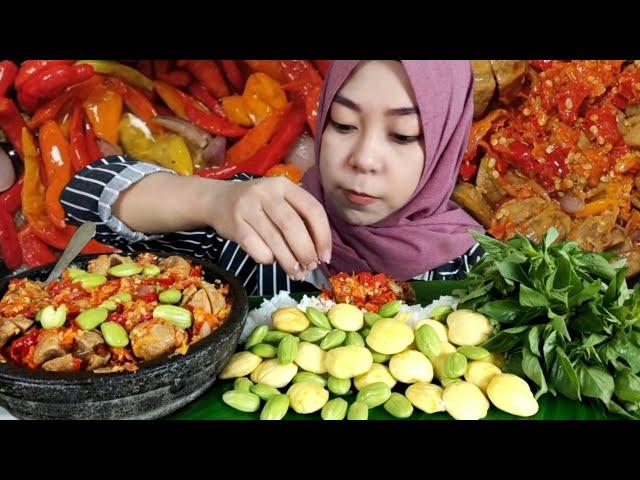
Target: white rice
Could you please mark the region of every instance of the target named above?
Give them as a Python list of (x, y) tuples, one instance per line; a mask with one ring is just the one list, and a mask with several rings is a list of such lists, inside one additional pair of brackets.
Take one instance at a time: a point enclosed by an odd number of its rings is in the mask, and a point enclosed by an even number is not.
[(449, 296), (442, 296), (425, 307), (418, 305), (411, 305), (403, 304), (400, 309), (400, 312), (410, 312), (411, 316), (407, 319), (407, 323), (413, 328), (418, 321), (430, 318), (431, 312), (435, 307), (444, 305), (450, 307), (455, 310), (458, 304), (459, 300), (457, 297)]
[[(240, 339), (240, 343), (244, 343), (254, 328), (260, 325), (265, 325), (272, 326), (271, 316), (278, 308), (287, 307), (296, 307), (302, 311), (306, 311), (307, 306), (312, 306), (326, 313), (335, 303), (330, 300), (324, 300), (317, 297), (304, 295), (299, 303), (294, 300), (287, 291), (280, 291), (277, 295), (270, 299), (264, 299), (259, 308), (250, 311), (248, 315), (246, 323)], [(413, 327), (418, 321), (429, 317), (433, 308), (442, 305), (450, 306), (454, 309), (456, 308), (459, 300), (457, 297), (449, 296), (442, 296), (425, 307), (418, 305), (402, 305), (400, 312), (411, 312), (411, 315), (406, 322)]]

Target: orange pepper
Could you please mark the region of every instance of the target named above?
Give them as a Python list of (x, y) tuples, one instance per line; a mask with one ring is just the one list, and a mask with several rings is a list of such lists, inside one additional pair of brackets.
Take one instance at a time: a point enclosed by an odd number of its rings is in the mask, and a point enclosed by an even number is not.
[(154, 88), (158, 94), (169, 108), (180, 118), (187, 121), (187, 119), (185, 103), (182, 96), (183, 94), (174, 87), (159, 81), (154, 81)]
[(601, 199), (595, 200), (585, 205), (583, 209), (579, 211), (574, 214), (575, 217), (580, 218), (596, 215), (600, 215), (608, 210), (616, 208), (619, 203), (618, 199), (607, 197)]
[(166, 131), (152, 120), (158, 113), (151, 101), (139, 90), (116, 77), (107, 77), (105, 82), (108, 87), (113, 88), (116, 92), (122, 96), (125, 106), (136, 116), (143, 120), (155, 135), (161, 135)]
[(287, 102), (286, 94), (281, 84), (276, 81), (264, 73), (259, 72), (251, 75), (248, 79), (242, 96), (249, 114), (252, 118), (254, 124), (258, 124), (265, 118), (270, 115), (273, 110), (283, 107)]
[(118, 143), (118, 129), (119, 123), (122, 113), (123, 100), (121, 95), (112, 90), (105, 87), (100, 86), (95, 88), (83, 104), (87, 117), (95, 132), (96, 136), (114, 145)]
[[(102, 84), (104, 78), (100, 75), (95, 75), (87, 80), (71, 87), (62, 94), (56, 97), (52, 100), (38, 109), (35, 113), (29, 120), (27, 124), (30, 129), (34, 130), (49, 120), (55, 119), (65, 106), (69, 106), (69, 102), (84, 101), (94, 88), (98, 85)], [(69, 109), (73, 110), (73, 104)]]
[(252, 126), (253, 122), (250, 116), (245, 102), (243, 97), (239, 95), (235, 95), (222, 98), (221, 100), (224, 113), (228, 119), (243, 126)]
[(22, 196), (22, 207), (23, 213), (28, 223), (38, 230), (43, 231), (51, 231), (53, 227), (47, 217), (45, 209), (45, 188), (41, 181), (40, 174), (40, 156), (38, 152), (33, 138), (27, 129), (23, 127), (22, 134), (22, 144), (24, 151), (24, 165), (25, 169)]
[(62, 133), (65, 139), (69, 139), (69, 130), (71, 118), (71, 111), (67, 111), (62, 114), (61, 119), (59, 122), (59, 126)]
[[(70, 225), (65, 225), (63, 229), (59, 229), (54, 226), (46, 213), (45, 204), (45, 188), (40, 179), (40, 156), (33, 138), (31, 134), (27, 128), (23, 128), (21, 138), (24, 151), (24, 181), (22, 193), (22, 208), (23, 214), (35, 235), (48, 245), (61, 250), (65, 249), (77, 227)], [(81, 252), (86, 254), (99, 253), (113, 253), (118, 249), (91, 240)]]
[(40, 128), (39, 135), (39, 141), (43, 164), (47, 173), (48, 186), (46, 190), (45, 199), (45, 210), (49, 218), (54, 225), (59, 228), (64, 228), (65, 224), (64, 220), (65, 216), (64, 210), (60, 203), (59, 198), (62, 191), (71, 178), (72, 174), (71, 164), (69, 154), (69, 145), (57, 123), (53, 121), (49, 121)]
[(240, 164), (251, 157), (262, 147), (267, 144), (277, 131), (283, 117), (287, 114), (293, 104), (289, 103), (276, 110), (269, 116), (250, 130), (236, 143), (227, 151), (227, 163), (232, 164)]
[(278, 60), (245, 60), (246, 63), (252, 71), (257, 72), (262, 72), (266, 74), (270, 77), (281, 83), (283, 83), (287, 81), (283, 68)]
[(301, 183), (303, 177), (303, 173), (298, 166), (290, 164), (278, 164), (273, 167), (266, 172), (265, 176), (269, 177), (278, 176), (283, 176), (287, 178), (293, 182), (297, 184)]

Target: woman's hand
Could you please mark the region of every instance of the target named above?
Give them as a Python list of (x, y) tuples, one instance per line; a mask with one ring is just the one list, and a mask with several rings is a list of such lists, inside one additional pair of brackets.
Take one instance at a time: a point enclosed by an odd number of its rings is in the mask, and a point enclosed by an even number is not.
[(313, 196), (297, 185), (282, 177), (273, 177), (244, 182), (216, 182), (209, 191), (208, 202), (210, 206), (207, 221), (220, 235), (235, 242), (258, 263), (267, 264), (277, 261), (290, 277), (301, 280), (321, 262), (329, 263), (331, 256), (332, 240), (328, 219), (324, 208)]

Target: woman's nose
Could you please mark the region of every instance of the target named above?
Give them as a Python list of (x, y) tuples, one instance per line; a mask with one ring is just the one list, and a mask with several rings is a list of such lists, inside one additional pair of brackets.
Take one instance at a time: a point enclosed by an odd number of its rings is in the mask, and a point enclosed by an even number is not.
[(355, 169), (365, 172), (370, 172), (372, 173), (378, 171), (381, 165), (380, 154), (381, 148), (379, 138), (378, 140), (374, 134), (368, 134), (360, 136), (349, 160), (349, 165)]

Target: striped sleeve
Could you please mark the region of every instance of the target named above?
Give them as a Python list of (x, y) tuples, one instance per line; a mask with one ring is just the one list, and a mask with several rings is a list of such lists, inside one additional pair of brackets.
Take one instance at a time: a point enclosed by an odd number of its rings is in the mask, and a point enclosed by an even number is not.
[(482, 247), (476, 242), (469, 250), (459, 257), (444, 264), (419, 276), (414, 278), (416, 280), (460, 280), (465, 278), (470, 269), (478, 262), (484, 253)]
[[(292, 281), (279, 266), (273, 265), (262, 266), (258, 264), (234, 242), (221, 237), (211, 228), (151, 235), (133, 231), (112, 213), (111, 208), (121, 192), (146, 176), (160, 171), (175, 173), (170, 170), (136, 160), (126, 156), (110, 156), (98, 160), (77, 173), (63, 191), (61, 197), (61, 202), (65, 210), (67, 219), (71, 223), (80, 224), (87, 221), (96, 222), (96, 239), (102, 242), (116, 247), (127, 253), (136, 253), (153, 250), (174, 252), (208, 260), (218, 264), (238, 277), (243, 284), (249, 295), (272, 295), (282, 290), (289, 291)], [(239, 174), (229, 181), (247, 181), (255, 178), (248, 174)]]
[(68, 222), (80, 224), (86, 221), (96, 222), (96, 239), (102, 242), (132, 253), (154, 250), (174, 252), (217, 261), (219, 249), (225, 241), (211, 228), (189, 231), (182, 231), (153, 235), (147, 235), (141, 232), (133, 231), (112, 213), (111, 208), (117, 199), (120, 193), (149, 174), (160, 172), (176, 173), (173, 171), (124, 156), (109, 156), (98, 160), (77, 173), (63, 191), (60, 197)]

